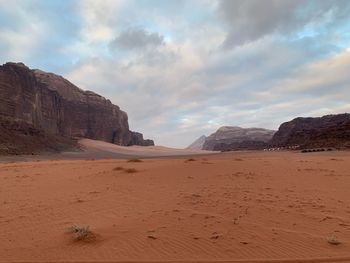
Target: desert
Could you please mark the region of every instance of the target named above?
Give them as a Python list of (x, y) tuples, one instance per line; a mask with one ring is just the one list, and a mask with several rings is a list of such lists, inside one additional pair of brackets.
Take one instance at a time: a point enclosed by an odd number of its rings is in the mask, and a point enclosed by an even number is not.
[(0, 263), (138, 263), (350, 263), (350, 1), (346, 0), (82, 0), (40, 0), (10, 1), (0, 0)]
[[(350, 153), (341, 151), (304, 154), (299, 152), (261, 152), (255, 151), (178, 157), (135, 159), (65, 160), (10, 162), (0, 164), (1, 198), (2, 202), (0, 213), (0, 253), (2, 262), (302, 262), (349, 262), (350, 223), (349, 218), (349, 173)], [(95, 238), (78, 240), (69, 230), (72, 226), (89, 227)]]

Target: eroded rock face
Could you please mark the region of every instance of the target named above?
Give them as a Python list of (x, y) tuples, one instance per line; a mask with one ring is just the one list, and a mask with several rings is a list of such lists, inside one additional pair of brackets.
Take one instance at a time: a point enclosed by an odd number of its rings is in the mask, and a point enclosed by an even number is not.
[(7, 63), (0, 67), (0, 117), (8, 120), (19, 121), (27, 124), (36, 129), (41, 130), (48, 134), (66, 137), (83, 137), (101, 140), (121, 145), (153, 145), (153, 141), (143, 139), (142, 134), (136, 133), (129, 130), (127, 114), (118, 107), (103, 97), (91, 91), (83, 91), (62, 77), (51, 73), (47, 73), (39, 70), (32, 70), (21, 63)]
[(134, 145), (147, 146), (154, 146), (154, 144), (153, 140), (148, 139), (144, 139), (142, 134), (137, 132), (132, 132), (131, 140), (130, 145)]
[(238, 150), (251, 150), (262, 149), (268, 146), (268, 144), (275, 132), (276, 131), (259, 128), (245, 128), (237, 127), (225, 126), (220, 128), (214, 133), (207, 137), (203, 146), (203, 150), (225, 151)]
[(280, 147), (295, 146), (297, 145), (301, 148), (330, 147), (350, 147), (350, 114), (339, 114), (337, 115), (331, 115), (315, 118), (307, 117), (309, 118), (302, 118), (300, 117), (284, 123), (279, 128), (279, 129), (273, 137), (271, 145)]
[(191, 144), (185, 149), (194, 150), (202, 150), (204, 144), (207, 137), (204, 135), (203, 135), (197, 139)]

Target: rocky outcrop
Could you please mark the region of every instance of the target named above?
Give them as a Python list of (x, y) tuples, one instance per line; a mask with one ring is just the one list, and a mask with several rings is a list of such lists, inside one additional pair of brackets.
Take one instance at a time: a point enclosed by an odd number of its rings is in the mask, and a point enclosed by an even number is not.
[(214, 133), (207, 137), (203, 146), (203, 150), (225, 151), (238, 150), (251, 150), (262, 149), (267, 147), (269, 142), (276, 131), (259, 128), (246, 128), (225, 126), (220, 128)]
[(207, 136), (203, 135), (197, 139), (185, 149), (194, 150), (202, 150), (204, 144), (206, 139), (206, 137)]
[(153, 145), (153, 141), (149, 140), (144, 140), (142, 134), (133, 132), (129, 130), (127, 114), (118, 107), (103, 97), (91, 91), (83, 91), (62, 77), (51, 73), (47, 73), (40, 70), (32, 70), (21, 63), (7, 63), (0, 67), (0, 118), (26, 124), (35, 129), (51, 136), (59, 136), (67, 138), (76, 137), (83, 137), (111, 142), (120, 145)]
[(144, 139), (142, 134), (137, 132), (132, 132), (131, 141), (130, 140), (129, 145), (133, 145), (148, 146), (154, 146), (154, 141), (149, 139)]
[(0, 117), (0, 155), (9, 155), (32, 154), (43, 152), (75, 151), (79, 149), (77, 141), (71, 138), (64, 137), (56, 135), (49, 134), (40, 129), (37, 129), (32, 125), (22, 121), (14, 121), (13, 119)]
[(336, 147), (350, 147), (350, 114), (340, 114), (336, 115), (331, 115), (315, 118), (307, 117), (309, 118), (296, 118), (291, 121), (283, 123), (273, 137), (271, 144), (278, 147), (298, 146), (300, 148)]

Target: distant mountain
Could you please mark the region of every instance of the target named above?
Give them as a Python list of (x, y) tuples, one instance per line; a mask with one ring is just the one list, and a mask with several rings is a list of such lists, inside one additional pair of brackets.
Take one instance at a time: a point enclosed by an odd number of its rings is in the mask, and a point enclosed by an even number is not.
[(311, 117), (305, 118), (296, 118), (291, 121), (283, 123), (273, 137), (271, 141), (271, 145), (280, 147), (295, 146), (297, 145), (301, 148), (333, 147), (350, 147), (350, 114), (346, 113), (345, 114), (331, 115), (327, 115), (322, 117), (312, 118)]
[(271, 140), (275, 132), (274, 130), (270, 130), (261, 128), (245, 128), (237, 127), (225, 126), (220, 128), (214, 133), (207, 137), (203, 146), (203, 150), (227, 151), (234, 150), (245, 150), (262, 149), (268, 146), (269, 141)]
[(74, 137), (83, 137), (105, 141), (120, 145), (154, 145), (153, 140), (144, 140), (142, 134), (129, 130), (127, 114), (109, 100), (93, 92), (82, 90), (59, 75), (38, 70), (30, 69), (22, 63), (6, 63), (0, 67), (0, 132), (8, 137), (0, 136), (0, 153), (17, 154), (45, 151), (58, 150), (73, 145), (68, 141)]
[(206, 137), (207, 136), (203, 135), (197, 139), (190, 145), (185, 149), (196, 150), (202, 150), (203, 145), (206, 139)]

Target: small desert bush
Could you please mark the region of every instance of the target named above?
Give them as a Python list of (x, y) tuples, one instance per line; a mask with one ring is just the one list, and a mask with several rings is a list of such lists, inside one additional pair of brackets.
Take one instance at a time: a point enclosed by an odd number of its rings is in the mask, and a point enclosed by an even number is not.
[(304, 153), (317, 152), (323, 152), (327, 150), (323, 148), (319, 148), (321, 149), (305, 149), (300, 152)]
[(119, 171), (124, 170), (124, 168), (120, 166), (113, 168), (113, 171)]
[(127, 173), (135, 173), (138, 171), (136, 169), (132, 168), (128, 168), (123, 170)]
[(332, 245), (339, 245), (342, 243), (333, 235), (327, 238), (327, 242)]
[(113, 167), (113, 171), (123, 171), (127, 173), (134, 173), (139, 172), (134, 168), (126, 168), (119, 166), (114, 168)]
[(192, 158), (190, 158), (185, 161), (188, 162), (196, 161), (196, 159)]
[(126, 162), (131, 162), (135, 163), (144, 162), (142, 160), (138, 159), (131, 159)]
[(91, 241), (95, 239), (96, 237), (94, 233), (89, 229), (89, 226), (80, 226), (74, 225), (69, 228), (69, 231), (72, 235), (73, 233), (74, 240), (79, 241)]

